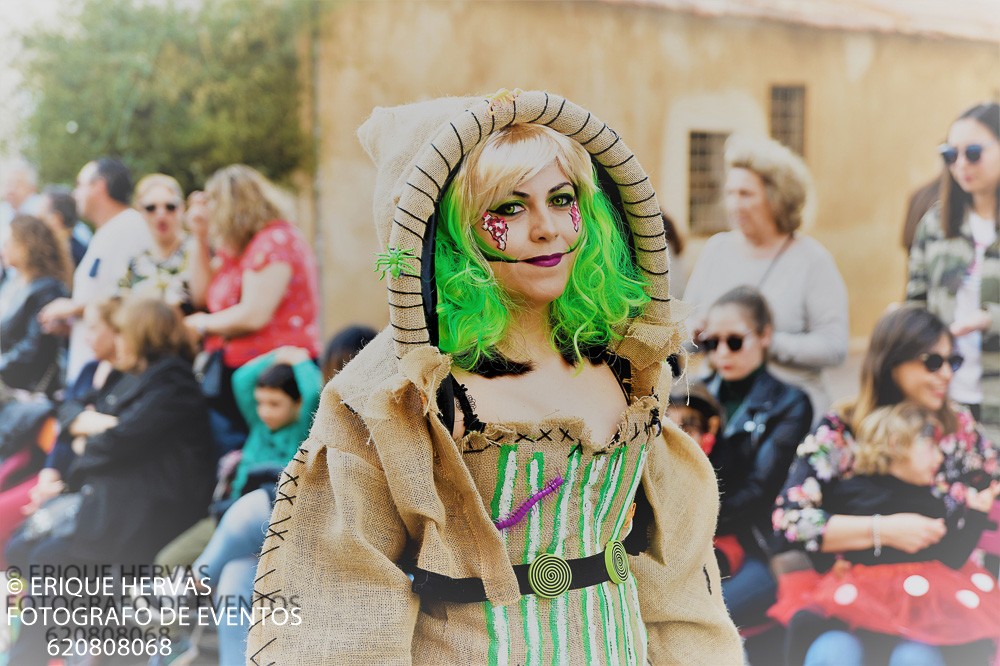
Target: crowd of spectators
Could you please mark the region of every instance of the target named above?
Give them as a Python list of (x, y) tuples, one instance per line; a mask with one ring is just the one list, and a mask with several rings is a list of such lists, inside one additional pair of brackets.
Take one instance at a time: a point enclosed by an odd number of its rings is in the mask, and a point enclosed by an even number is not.
[[(715, 544), (726, 602), (754, 660), (753, 637), (784, 632), (786, 663), (964, 663), (987, 663), (997, 637), (982, 635), (979, 609), (997, 604), (998, 538), (989, 534), (1000, 487), (1000, 458), (996, 444), (1000, 416), (1000, 287), (997, 230), (1000, 189), (1000, 106), (984, 103), (962, 114), (949, 129), (941, 178), (908, 211), (909, 269), (905, 304), (889, 306), (868, 340), (857, 397), (832, 395), (824, 371), (845, 361), (848, 344), (848, 293), (831, 253), (800, 230), (813, 184), (801, 158), (774, 141), (734, 136), (727, 148), (724, 199), (732, 230), (709, 238), (683, 288), (693, 353), (703, 359), (706, 375), (675, 383), (668, 415), (700, 444), (717, 474), (722, 500)], [(9, 171), (5, 194), (8, 213), (0, 221), (0, 554), (10, 563), (152, 563), (207, 571), (198, 592), (247, 603), (280, 471), (307, 436), (324, 382), (376, 335), (370, 328), (350, 327), (320, 346), (318, 270), (312, 248), (283, 211), (279, 190), (260, 173), (240, 164), (221, 169), (187, 198), (177, 180), (166, 174), (146, 174), (135, 187), (126, 164), (106, 156), (82, 166), (73, 192), (53, 186), (39, 193), (37, 177), (26, 163)], [(243, 621), (219, 627), (221, 663), (241, 663), (247, 628)], [(30, 663), (44, 652), (44, 627), (23, 628), (7, 663)], [(964, 619), (948, 646), (933, 633), (906, 630), (949, 609)], [(933, 594), (905, 585), (874, 600), (872, 579), (888, 585), (905, 565), (912, 576), (930, 577)], [(941, 563), (971, 576), (967, 595), (942, 599), (950, 575), (932, 568)], [(684, 284), (683, 239), (664, 215), (677, 283)], [(920, 622), (908, 615), (892, 629), (871, 620), (915, 613), (923, 597), (928, 605)], [(853, 596), (844, 582), (852, 575), (869, 592)], [(197, 649), (197, 636), (179, 636), (189, 655)]]
[[(28, 165), (19, 163), (9, 176), (6, 197), (11, 214), (1, 221), (0, 404), (7, 426), (0, 434), (0, 555), (23, 570), (31, 564), (163, 564), (208, 570), (212, 593), (228, 604), (250, 606), (254, 570), (278, 475), (307, 436), (323, 383), (376, 335), (370, 328), (352, 327), (335, 336), (321, 355), (317, 264), (311, 247), (283, 214), (279, 190), (258, 172), (240, 164), (222, 169), (187, 200), (177, 180), (166, 174), (147, 174), (133, 187), (132, 174), (121, 160), (104, 157), (83, 166), (73, 192), (52, 186), (37, 194), (37, 179)], [(25, 625), (7, 655), (7, 663), (44, 663), (46, 627)], [(246, 626), (241, 622), (219, 628), (221, 663), (241, 663)], [(94, 226), (92, 235), (76, 231), (82, 217)]]
[(910, 258), (904, 304), (890, 303), (867, 343), (857, 397), (830, 395), (823, 370), (841, 364), (847, 353), (847, 291), (831, 254), (798, 229), (810, 192), (810, 176), (801, 159), (772, 140), (733, 137), (726, 149), (725, 206), (732, 230), (709, 238), (687, 282), (684, 299), (694, 308), (688, 326), (709, 373), (693, 383), (677, 382), (668, 414), (700, 443), (717, 473), (722, 498), (716, 542), (726, 604), (745, 638), (749, 662), (800, 664), (990, 664), (996, 648), (1000, 541), (996, 531), (1000, 477), (996, 402), (1000, 396), (1000, 274), (996, 263), (1000, 194), (1000, 106), (992, 102), (967, 109), (949, 128), (940, 179), (916, 193), (910, 202), (904, 236)]

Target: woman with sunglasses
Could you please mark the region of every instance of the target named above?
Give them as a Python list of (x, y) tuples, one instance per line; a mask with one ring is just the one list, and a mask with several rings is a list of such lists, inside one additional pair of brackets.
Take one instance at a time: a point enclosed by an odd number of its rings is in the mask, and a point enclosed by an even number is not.
[(939, 444), (945, 457), (934, 485), (951, 511), (960, 504), (968, 486), (980, 489), (988, 486), (990, 481), (1000, 479), (1000, 463), (996, 446), (981, 435), (969, 410), (948, 399), (948, 390), (955, 371), (963, 365), (963, 358), (954, 350), (954, 337), (945, 324), (933, 314), (915, 305), (905, 305), (883, 316), (876, 325), (862, 366), (859, 396), (838, 403), (799, 447), (785, 487), (776, 501), (772, 525), (792, 546), (806, 550), (815, 567), (823, 572), (831, 567), (837, 553), (871, 549), (878, 543), (911, 553), (936, 543), (944, 535), (944, 527), (936, 521), (910, 513), (876, 516), (831, 515), (824, 509), (824, 488), (854, 474), (854, 433), (862, 420), (877, 408), (908, 400), (935, 414), (946, 431)]
[(707, 388), (723, 407), (725, 425), (709, 455), (720, 485), (721, 499), (717, 536), (734, 535), (746, 554), (742, 566), (722, 582), (723, 597), (734, 621), (738, 626), (758, 625), (774, 600), (776, 584), (768, 566), (768, 559), (773, 549), (770, 515), (772, 505), (785, 480), (797, 446), (810, 429), (813, 411), (804, 392), (774, 378), (767, 370), (768, 355), (774, 333), (770, 307), (757, 289), (742, 286), (723, 294), (708, 311), (704, 330), (696, 342), (707, 351), (713, 373), (706, 381)]
[(811, 189), (810, 174), (802, 159), (787, 148), (770, 139), (734, 136), (726, 143), (724, 201), (731, 231), (719, 233), (709, 238), (693, 270), (683, 297), (696, 308), (687, 323), (695, 339), (704, 327), (705, 311), (719, 296), (740, 285), (750, 285), (759, 290), (771, 306), (774, 317), (774, 331), (771, 343), (769, 365), (775, 376), (806, 390), (817, 416), (828, 408), (830, 400), (822, 369), (839, 365), (846, 358), (848, 342), (847, 290), (832, 256), (818, 241), (800, 232)]
[(976, 105), (962, 113), (949, 130), (947, 143), (939, 149), (944, 162), (940, 191), (941, 203), (926, 214), (919, 224), (910, 257), (907, 300), (924, 305), (949, 325), (958, 351), (966, 361), (956, 372), (949, 391), (952, 399), (967, 405), (992, 440), (1000, 442), (1000, 243), (997, 236), (1000, 219), (1000, 106), (996, 102)]
[(186, 311), (191, 311), (189, 281), (193, 241), (183, 230), (184, 198), (182, 188), (176, 179), (165, 174), (155, 173), (143, 177), (136, 186), (133, 200), (146, 222), (153, 240), (152, 246), (131, 260), (126, 273), (120, 282), (120, 290), (141, 296), (159, 298)]

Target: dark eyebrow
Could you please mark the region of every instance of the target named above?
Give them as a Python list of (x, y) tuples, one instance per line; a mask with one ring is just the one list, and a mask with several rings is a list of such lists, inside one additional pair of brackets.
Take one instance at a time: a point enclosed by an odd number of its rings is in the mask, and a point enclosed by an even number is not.
[[(567, 181), (550, 188), (547, 194), (551, 194), (557, 191), (566, 187), (572, 187), (572, 183)], [(521, 192), (517, 191), (512, 191), (512, 195), (522, 198), (527, 199), (531, 197), (526, 193)]]

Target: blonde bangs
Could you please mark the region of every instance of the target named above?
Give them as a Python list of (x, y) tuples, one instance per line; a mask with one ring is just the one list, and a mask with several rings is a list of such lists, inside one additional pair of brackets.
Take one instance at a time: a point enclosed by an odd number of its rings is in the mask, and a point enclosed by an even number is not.
[(163, 187), (171, 191), (183, 205), (184, 199), (184, 194), (181, 186), (177, 180), (171, 176), (160, 173), (153, 173), (145, 176), (137, 183), (134, 189), (133, 200), (133, 204), (137, 207), (141, 205), (142, 198), (152, 189), (156, 187)]
[(591, 162), (587, 151), (575, 141), (545, 126), (530, 124), (513, 125), (492, 135), (469, 153), (466, 165), (456, 178), (471, 222), (475, 221), (484, 212), (502, 203), (519, 184), (532, 178), (554, 161), (575, 187), (577, 196), (592, 196), (596, 189)]

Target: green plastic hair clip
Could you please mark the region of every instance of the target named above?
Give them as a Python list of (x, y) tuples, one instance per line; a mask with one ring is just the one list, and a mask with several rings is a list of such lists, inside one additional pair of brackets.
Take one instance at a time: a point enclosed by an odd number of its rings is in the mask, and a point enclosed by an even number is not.
[(374, 272), (382, 272), (379, 278), (380, 282), (388, 273), (394, 278), (398, 278), (402, 275), (419, 276), (416, 267), (409, 261), (417, 259), (412, 250), (388, 247), (386, 252), (376, 254), (376, 260)]

